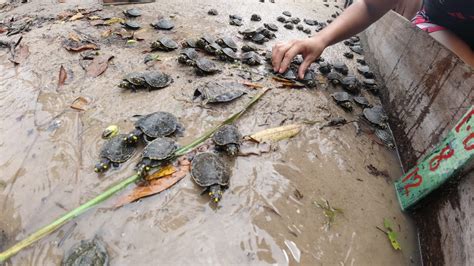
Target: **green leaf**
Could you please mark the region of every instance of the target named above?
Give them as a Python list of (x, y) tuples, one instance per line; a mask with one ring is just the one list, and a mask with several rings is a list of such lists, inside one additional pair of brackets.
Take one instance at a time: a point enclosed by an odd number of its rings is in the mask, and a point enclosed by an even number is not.
[(392, 224), (390, 220), (386, 218), (384, 218), (384, 227), (390, 231), (393, 231), (392, 227), (393, 228)]
[(398, 241), (397, 240), (397, 236), (396, 232), (392, 231), (389, 231), (387, 235), (391, 243), (393, 248), (396, 250), (401, 250), (401, 247)]

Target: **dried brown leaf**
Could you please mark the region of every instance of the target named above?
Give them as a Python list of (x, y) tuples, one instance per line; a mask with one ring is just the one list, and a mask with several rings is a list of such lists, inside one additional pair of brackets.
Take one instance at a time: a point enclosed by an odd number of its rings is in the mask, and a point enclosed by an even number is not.
[(106, 25), (104, 20), (97, 19), (99, 20), (92, 20), (90, 21), (90, 25), (95, 26), (101, 26)]
[(242, 82), (242, 84), (246, 86), (254, 89), (263, 88), (264, 86), (259, 84), (246, 81)]
[(73, 109), (81, 111), (85, 111), (86, 110), (85, 107), (89, 102), (85, 97), (79, 96), (80, 97), (76, 98), (70, 106)]
[(28, 57), (30, 55), (29, 48), (28, 46), (24, 44), (20, 44), (15, 50), (13, 56), (13, 57), (9, 60), (15, 64), (20, 64), (24, 62)]
[(77, 13), (70, 18), (69, 17), (69, 21), (74, 21), (82, 18), (85, 16), (80, 12)]
[(106, 30), (101, 33), (101, 37), (106, 38), (110, 36), (112, 32), (112, 30), (110, 29), (108, 29)]
[(105, 72), (108, 66), (108, 62), (114, 57), (110, 55), (99, 55), (101, 56), (96, 56), (93, 60), (91, 64), (88, 65), (86, 71), (87, 75), (92, 77), (96, 77), (100, 75)]
[(67, 78), (67, 73), (64, 67), (61, 64), (60, 68), (58, 82), (58, 87), (59, 87), (63, 86)]
[(134, 39), (141, 41), (139, 40), (145, 40), (147, 35), (147, 30), (145, 29), (141, 29), (139, 30), (134, 32), (133, 35)]
[(146, 180), (150, 181), (156, 179), (175, 173), (178, 170), (171, 164), (162, 168), (151, 175), (147, 176), (146, 179)]

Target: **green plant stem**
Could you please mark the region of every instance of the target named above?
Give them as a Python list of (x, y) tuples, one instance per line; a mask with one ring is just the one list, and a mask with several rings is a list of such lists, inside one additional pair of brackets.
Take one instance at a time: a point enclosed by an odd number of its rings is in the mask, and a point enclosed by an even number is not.
[[(139, 175), (135, 174), (108, 189), (96, 197), (60, 217), (51, 223), (41, 228), (26, 238), (16, 244), (5, 251), (0, 253), (0, 264), (23, 249), (31, 245), (37, 241), (50, 234), (68, 222), (77, 217), (91, 208), (101, 203), (140, 178)], [(174, 157), (177, 157), (183, 155), (192, 150), (201, 144), (213, 134), (218, 129), (223, 125), (234, 122), (236, 120), (262, 96), (269, 90), (264, 88), (261, 92), (253, 97), (250, 102), (245, 105), (243, 109), (229, 117), (217, 126), (208, 131), (189, 144), (177, 150)]]

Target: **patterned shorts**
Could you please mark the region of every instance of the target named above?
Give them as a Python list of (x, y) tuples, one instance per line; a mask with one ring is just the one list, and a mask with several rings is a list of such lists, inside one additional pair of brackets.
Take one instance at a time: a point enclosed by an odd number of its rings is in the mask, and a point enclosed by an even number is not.
[(424, 31), (431, 33), (439, 31), (446, 30), (446, 28), (442, 26), (437, 25), (432, 22), (431, 22), (424, 9), (423, 9), (419, 11), (418, 11), (414, 18), (411, 20), (412, 24)]

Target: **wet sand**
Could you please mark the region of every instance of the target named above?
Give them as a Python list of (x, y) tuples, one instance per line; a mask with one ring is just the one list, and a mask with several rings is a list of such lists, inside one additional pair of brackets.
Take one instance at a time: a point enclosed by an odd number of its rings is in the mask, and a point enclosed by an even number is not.
[[(396, 153), (376, 142), (373, 135), (357, 134), (353, 124), (320, 130), (318, 125), (304, 125), (302, 133), (292, 139), (279, 142), (273, 152), (258, 156), (238, 157), (234, 163), (230, 186), (218, 208), (214, 208), (188, 176), (167, 191), (117, 209), (112, 208), (116, 197), (83, 215), (14, 257), (5, 265), (57, 265), (67, 250), (80, 240), (96, 237), (105, 242), (113, 265), (185, 264), (192, 265), (208, 264), (351, 265), (397, 265), (418, 264), (415, 229), (409, 218), (400, 211), (391, 181), (402, 175)], [(25, 34), (22, 42), (28, 45), (31, 53), (26, 62), (16, 67), (8, 61), (7, 49), (0, 49), (0, 187), (0, 225), (9, 238), (9, 246), (20, 240), (65, 212), (74, 208), (132, 174), (140, 155), (99, 177), (93, 170), (103, 141), (99, 135), (108, 124), (118, 124), (124, 133), (133, 128), (133, 115), (163, 110), (175, 114), (186, 128), (178, 143), (184, 145), (243, 106), (257, 91), (247, 89), (248, 94), (232, 103), (204, 108), (190, 99), (197, 85), (211, 80), (244, 81), (237, 75), (244, 67), (221, 63), (223, 73), (207, 77), (197, 77), (191, 68), (178, 65), (176, 61), (177, 51), (168, 53), (158, 52), (161, 60), (151, 67), (144, 64), (142, 51), (148, 48), (150, 42), (165, 34), (177, 40), (204, 34), (230, 35), (242, 45), (238, 27), (228, 26), (228, 15), (236, 13), (244, 17), (245, 27), (270, 22), (278, 24), (277, 41), (308, 37), (303, 32), (286, 30), (275, 19), (286, 9), (298, 17), (325, 20), (334, 12), (333, 1), (327, 9), (322, 1), (279, 1), (275, 3), (252, 1), (175, 1), (171, 4), (159, 0), (154, 4), (136, 5), (145, 13), (137, 20), (148, 29), (146, 39), (133, 46), (128, 46), (119, 38), (104, 39), (99, 36), (106, 28), (93, 28), (86, 19), (70, 22), (46, 21)], [(357, 106), (350, 115), (334, 104), (328, 95), (342, 89), (321, 83), (316, 89), (272, 89), (236, 123), (244, 135), (266, 128), (310, 120), (325, 121), (329, 114), (355, 120), (362, 111)], [(97, 78), (88, 78), (79, 64), (79, 54), (70, 53), (62, 47), (62, 40), (75, 30), (99, 39), (102, 53), (115, 55), (106, 72)], [(176, 81), (167, 88), (154, 92), (140, 91), (135, 93), (124, 91), (116, 86), (125, 73), (155, 68), (171, 74)], [(0, 15), (0, 20), (8, 17), (32, 14), (42, 17), (53, 17), (62, 10), (75, 7), (92, 7), (96, 1), (68, 1), (64, 4), (34, 0)], [(387, 237), (375, 227), (382, 227), (384, 217), (393, 220), (403, 251), (393, 251)], [(324, 212), (313, 203), (323, 199), (343, 211), (327, 231), (324, 227)], [(327, 61), (340, 60), (347, 63), (352, 73), (356, 73), (354, 61), (341, 56), (348, 48), (339, 43), (323, 52)], [(147, 25), (157, 18), (171, 16), (177, 27), (170, 32), (157, 32)], [(69, 105), (80, 95), (91, 100), (84, 112), (71, 109)], [(69, 72), (65, 87), (57, 88), (58, 73), (61, 65)], [(367, 169), (369, 164), (388, 172), (389, 178), (372, 176)], [(126, 5), (103, 8), (119, 16)], [(249, 22), (251, 13), (258, 13), (264, 19), (260, 22)], [(257, 82), (273, 88), (277, 84), (266, 78)], [(209, 8), (216, 8), (220, 14), (214, 18), (206, 14)], [(374, 104), (381, 101), (364, 91), (364, 95)], [(302, 193), (302, 198), (295, 197), (295, 188)], [(275, 40), (264, 45), (270, 49)]]

